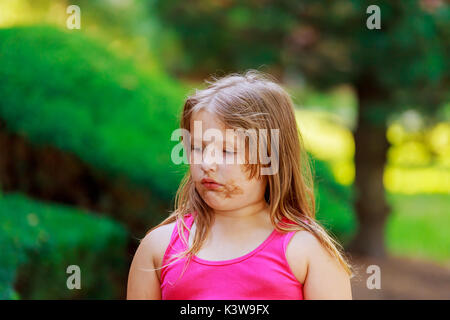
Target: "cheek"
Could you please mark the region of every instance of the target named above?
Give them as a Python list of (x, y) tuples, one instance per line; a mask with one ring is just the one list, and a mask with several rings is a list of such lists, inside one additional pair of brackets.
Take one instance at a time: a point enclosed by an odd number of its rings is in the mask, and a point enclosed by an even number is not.
[(214, 195), (221, 199), (231, 199), (244, 194), (245, 184), (245, 177), (242, 172), (240, 165), (236, 164), (223, 164), (217, 166), (217, 177), (224, 185), (224, 189)]
[(199, 180), (202, 174), (202, 173), (200, 165), (192, 164), (191, 163), (190, 168), (191, 175), (194, 180), (194, 181)]
[(229, 199), (234, 197), (236, 196), (243, 195), (244, 193), (244, 189), (241, 183), (239, 183), (232, 179), (229, 179), (226, 183), (222, 194), (225, 199)]
[(264, 196), (265, 186), (264, 181), (254, 179), (250, 180), (248, 178), (249, 173), (243, 165), (227, 165), (224, 169), (226, 180), (226, 184), (224, 189), (223, 196), (226, 199), (234, 199), (246, 202), (246, 200), (253, 201), (257, 198), (261, 197), (261, 192)]
[(242, 165), (241, 170), (242, 181), (241, 181), (240, 185), (245, 192), (245, 197), (249, 199), (254, 200), (259, 199), (264, 196), (266, 189), (267, 183), (267, 179), (263, 178), (259, 179), (255, 177), (249, 180), (250, 171)]

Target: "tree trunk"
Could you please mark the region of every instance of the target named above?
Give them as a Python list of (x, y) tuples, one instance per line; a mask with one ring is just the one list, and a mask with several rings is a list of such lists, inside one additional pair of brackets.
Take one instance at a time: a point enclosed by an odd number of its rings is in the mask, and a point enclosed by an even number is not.
[(386, 202), (383, 181), (383, 176), (386, 160), (386, 156), (389, 145), (386, 136), (386, 122), (384, 117), (381, 121), (374, 121), (373, 115), (387, 110), (376, 109), (376, 101), (383, 97), (370, 83), (365, 81), (357, 88), (358, 93), (359, 107), (357, 127), (355, 134), (355, 184), (356, 196), (355, 209), (359, 225), (356, 236), (349, 245), (348, 250), (355, 254), (377, 257), (384, 257), (386, 254), (384, 238), (385, 222), (390, 210), (389, 206)]

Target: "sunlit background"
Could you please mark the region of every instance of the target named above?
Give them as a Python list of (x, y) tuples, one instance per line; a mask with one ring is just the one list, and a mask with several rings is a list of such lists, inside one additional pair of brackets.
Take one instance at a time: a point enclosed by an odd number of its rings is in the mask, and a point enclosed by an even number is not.
[[(350, 82), (320, 87), (309, 81), (307, 72), (283, 72), (283, 64), (277, 63), (261, 42), (261, 57), (248, 54), (240, 60), (231, 54), (222, 66), (207, 56), (221, 50), (219, 44), (209, 43), (193, 55), (185, 38), (210, 39), (211, 18), (192, 22), (192, 10), (202, 9), (199, 15), (215, 15), (221, 7), (227, 10), (229, 30), (240, 30), (253, 22), (247, 6), (230, 1), (196, 1), (192, 8), (175, 1), (104, 0), (86, 1), (1, 0), (0, 5), (0, 186), (0, 241), (3, 253), (0, 259), (0, 299), (61, 298), (119, 298), (124, 296), (128, 267), (137, 244), (149, 228), (162, 220), (171, 211), (174, 192), (185, 169), (170, 163), (170, 133), (175, 128), (183, 100), (194, 88), (205, 87), (203, 80), (209, 75), (256, 68), (275, 75), (289, 91), (296, 106), (296, 116), (306, 147), (317, 165), (318, 218), (345, 244), (349, 244), (358, 227), (354, 206), (355, 156), (355, 134), (358, 118), (358, 99), (356, 90)], [(450, 281), (450, 102), (443, 98), (433, 115), (411, 103), (386, 116), (386, 138), (389, 145), (382, 179), (390, 212), (385, 225), (385, 244), (389, 256), (412, 260), (411, 265), (423, 270), (432, 264), (443, 279), (434, 297), (449, 297), (445, 280)], [(71, 264), (79, 265), (83, 271), (83, 291), (66, 289), (66, 267)], [(81, 30), (67, 30), (67, 6), (77, 4), (81, 9)], [(418, 1), (428, 8), (438, 5), (433, 14), (448, 17), (448, 5), (438, 1)], [(391, 298), (418, 298), (406, 289), (378, 297)], [(377, 297), (358, 288), (355, 298)], [(275, 18), (290, 25), (282, 7)], [(186, 13), (187, 18), (177, 21), (175, 12)], [(263, 1), (261, 6), (275, 6), (272, 1)], [(448, 97), (449, 88), (444, 86), (444, 97)], [(412, 267), (406, 272), (417, 278)], [(441, 80), (448, 86), (448, 74)], [(256, 5), (257, 1), (248, 1), (248, 6)], [(343, 18), (348, 7), (342, 5)], [(271, 29), (270, 19), (264, 22)]]

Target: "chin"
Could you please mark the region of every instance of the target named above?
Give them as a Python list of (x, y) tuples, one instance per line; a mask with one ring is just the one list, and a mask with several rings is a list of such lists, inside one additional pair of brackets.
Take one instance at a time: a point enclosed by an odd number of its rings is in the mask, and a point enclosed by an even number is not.
[(207, 205), (213, 209), (221, 209), (223, 208), (225, 204), (224, 201), (208, 195), (204, 195), (203, 197), (202, 195), (203, 200), (205, 201)]
[(229, 199), (228, 201), (221, 198), (220, 195), (211, 194), (207, 191), (206, 193), (202, 195), (202, 198), (206, 203), (209, 207), (215, 210), (227, 210), (229, 206), (230, 207), (229, 203)]
[(234, 210), (238, 209), (243, 206), (240, 204), (236, 204), (234, 200), (230, 202), (230, 199), (226, 200), (210, 199), (204, 199), (208, 206), (214, 210), (219, 210), (223, 211)]

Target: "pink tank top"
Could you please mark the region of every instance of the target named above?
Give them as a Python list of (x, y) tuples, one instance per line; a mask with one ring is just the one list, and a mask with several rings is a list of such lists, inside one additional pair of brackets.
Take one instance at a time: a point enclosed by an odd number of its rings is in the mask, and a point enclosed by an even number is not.
[[(185, 257), (161, 269), (161, 288), (162, 300), (303, 300), (303, 286), (295, 277), (286, 259), (286, 246), (296, 231), (284, 233), (274, 230), (267, 239), (252, 251), (238, 258), (220, 261), (209, 261), (193, 256), (180, 278), (186, 259)], [(162, 265), (166, 264), (171, 255), (187, 249), (187, 247), (180, 238), (177, 231), (176, 223), (169, 244), (162, 261)], [(190, 229), (196, 216), (187, 214), (184, 221)], [(189, 230), (185, 230), (185, 237), (189, 240)]]

